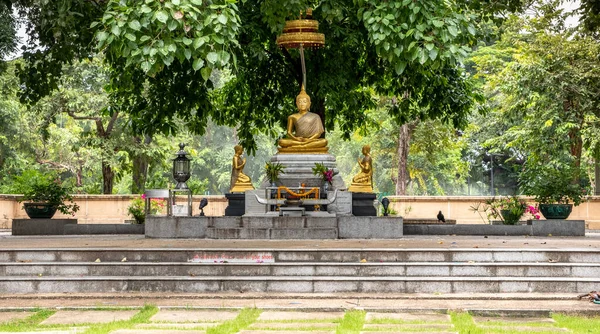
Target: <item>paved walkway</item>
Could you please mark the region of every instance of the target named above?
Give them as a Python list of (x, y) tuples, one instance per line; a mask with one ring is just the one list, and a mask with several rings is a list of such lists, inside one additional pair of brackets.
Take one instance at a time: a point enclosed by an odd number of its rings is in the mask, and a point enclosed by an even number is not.
[[(39, 323), (36, 331), (29, 333), (46, 334), (70, 334), (81, 333), (91, 327), (115, 321), (121, 321), (109, 333), (116, 334), (204, 334), (208, 328), (224, 329), (236, 322), (240, 327), (233, 331), (240, 334), (295, 334), (304, 333), (333, 334), (338, 330), (343, 333), (345, 328), (351, 328), (365, 334), (386, 333), (435, 333), (439, 334), (450, 333), (465, 333), (465, 319), (456, 323), (455, 315), (432, 312), (369, 312), (351, 315), (345, 312), (309, 312), (275, 311), (264, 310), (240, 324), (240, 311), (213, 311), (182, 309), (161, 309), (150, 317), (139, 321), (132, 321), (136, 312), (128, 310), (112, 311), (101, 310), (79, 311), (62, 310), (48, 316)], [(553, 319), (547, 316), (525, 317), (490, 317), (479, 315), (468, 316), (467, 325), (468, 331), (481, 330), (486, 333), (499, 333), (510, 330), (520, 333), (573, 333), (569, 329), (562, 327)], [(21, 319), (34, 313), (19, 313), (13, 312), (0, 319), (0, 324)], [(348, 318), (352, 316), (356, 317), (353, 321)], [(12, 332), (0, 332), (2, 334)]]
[(446, 249), (460, 248), (563, 249), (575, 248), (586, 249), (600, 249), (600, 233), (586, 232), (586, 237), (573, 237), (489, 236), (406, 236), (400, 239), (373, 240), (355, 239), (331, 240), (221, 240), (199, 239), (147, 239), (142, 235), (134, 235), (56, 236), (20, 236), (0, 235), (0, 249), (31, 248), (93, 248), (100, 247), (123, 248), (216, 248), (220, 249), (229, 248), (308, 249), (347, 248), (400, 248), (404, 249), (419, 248)]
[[(58, 294), (36, 295), (0, 295), (0, 311), (41, 307), (50, 309), (65, 308), (80, 310), (101, 307), (131, 307), (140, 308), (145, 304), (151, 304), (166, 309), (187, 308), (201, 310), (219, 310), (228, 309), (237, 310), (247, 307), (256, 307), (269, 311), (294, 310), (308, 312), (318, 311), (343, 312), (352, 309), (360, 309), (375, 313), (390, 312), (472, 311), (483, 314), (515, 314), (546, 317), (551, 312), (600, 314), (600, 305), (579, 300), (572, 294), (365, 294), (263, 294), (241, 293), (197, 294), (151, 293), (114, 293), (110, 294)], [(21, 248), (99, 248), (103, 247), (118, 248), (185, 248), (222, 249), (226, 248), (297, 249), (331, 249), (340, 248), (385, 249), (393, 248), (406, 249), (500, 248), (505, 249), (566, 249), (597, 250), (600, 246), (600, 233), (587, 233), (585, 237), (544, 237), (452, 236), (406, 236), (402, 239), (388, 240), (216, 240), (194, 239), (147, 239), (143, 236), (20, 236), (0, 235), (0, 251)]]

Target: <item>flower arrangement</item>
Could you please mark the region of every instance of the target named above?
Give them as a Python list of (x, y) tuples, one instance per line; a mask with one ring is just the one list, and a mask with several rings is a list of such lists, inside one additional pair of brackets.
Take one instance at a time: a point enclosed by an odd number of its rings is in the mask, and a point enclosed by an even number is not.
[(312, 168), (312, 172), (313, 174), (321, 177), (323, 181), (324, 181), (328, 182), (331, 186), (332, 182), (334, 173), (333, 169), (330, 169), (326, 167), (323, 163), (315, 163), (315, 167)]
[(279, 175), (285, 173), (284, 170), (285, 167), (279, 163), (267, 162), (265, 166), (265, 173), (270, 183), (273, 183), (279, 180)]
[[(146, 197), (144, 193), (142, 195), (133, 199), (130, 204), (128, 208), (128, 212), (134, 219), (137, 224), (145, 224), (145, 201)], [(157, 214), (163, 211), (165, 205), (164, 200), (160, 199), (150, 199), (150, 214)]]
[(54, 206), (60, 212), (66, 215), (74, 215), (80, 208), (77, 204), (73, 202), (73, 198), (70, 194), (72, 187), (64, 184), (56, 172), (42, 173), (36, 170), (27, 170), (15, 179), (15, 190), (23, 195), (19, 202), (40, 203), (48, 204)]

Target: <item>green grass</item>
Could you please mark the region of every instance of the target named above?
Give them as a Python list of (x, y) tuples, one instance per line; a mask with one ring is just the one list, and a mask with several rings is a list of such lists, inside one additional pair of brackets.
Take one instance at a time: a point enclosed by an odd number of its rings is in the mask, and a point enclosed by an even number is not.
[(23, 319), (2, 323), (0, 323), (0, 332), (20, 332), (31, 331), (39, 328), (39, 323), (46, 319), (55, 313), (55, 311), (45, 310), (36, 310), (35, 313), (28, 317)]
[(139, 312), (134, 315), (131, 319), (127, 320), (113, 321), (113, 322), (98, 324), (85, 324), (90, 326), (82, 333), (86, 334), (107, 334), (112, 331), (120, 329), (132, 329), (135, 325), (143, 323), (147, 323), (152, 316), (158, 312), (158, 307), (151, 305), (145, 305)]
[(246, 328), (253, 323), (254, 323), (261, 313), (262, 311), (258, 309), (254, 308), (248, 308), (246, 309), (242, 309), (236, 318), (231, 320), (226, 321), (219, 325), (208, 329), (206, 331), (207, 334), (232, 334)]
[(258, 330), (268, 330), (289, 331), (319, 331), (332, 330), (336, 328), (335, 324), (331, 323), (331, 326), (324, 326), (320, 327), (307, 325), (308, 326), (299, 326), (292, 329), (288, 327), (279, 327), (274, 324), (271, 326), (264, 327), (258, 328), (253, 328), (251, 329)]
[(523, 326), (542, 328), (547, 328), (547, 331), (536, 331), (535, 334), (556, 334), (556, 331), (552, 331), (553, 329), (564, 328), (569, 330), (573, 333), (600, 333), (600, 317), (590, 318), (592, 317), (570, 316), (557, 314), (551, 317), (556, 321), (556, 325), (541, 323), (520, 323), (496, 321), (492, 322), (487, 322), (482, 325), (489, 326), (502, 326), (505, 328), (482, 328), (475, 324), (472, 317), (467, 313), (461, 313), (451, 312), (451, 318), (457, 332), (461, 333), (478, 334), (522, 334), (523, 332), (511, 328)]
[(270, 323), (274, 324), (281, 323), (300, 323), (304, 324), (319, 323), (327, 323), (336, 324), (341, 322), (343, 320), (339, 319), (299, 319), (297, 320), (269, 320), (261, 321), (261, 323)]
[(370, 321), (369, 324), (381, 324), (408, 325), (412, 325), (433, 324), (448, 324), (448, 322), (435, 322), (420, 320), (404, 320), (400, 319), (384, 318), (378, 318)]
[(358, 334), (362, 329), (365, 321), (366, 313), (365, 311), (351, 310), (346, 312), (343, 318), (339, 323), (336, 329), (336, 334), (354, 334), (352, 333)]
[(571, 316), (556, 314), (551, 317), (556, 321), (558, 327), (566, 328), (570, 330), (574, 333), (600, 333), (600, 317), (593, 317)]

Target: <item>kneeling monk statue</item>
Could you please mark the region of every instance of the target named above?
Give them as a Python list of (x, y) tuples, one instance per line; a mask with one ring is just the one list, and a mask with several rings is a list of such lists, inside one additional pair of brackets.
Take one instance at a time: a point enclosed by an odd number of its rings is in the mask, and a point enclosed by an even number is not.
[(242, 146), (236, 145), (234, 148), (235, 153), (232, 162), (231, 182), (230, 189), (230, 193), (239, 192), (243, 192), (254, 189), (250, 177), (243, 173), (243, 169), (247, 161), (241, 157), (243, 150)]
[(279, 140), (278, 152), (283, 153), (327, 153), (328, 149), (326, 139), (320, 137), (324, 132), (324, 128), (321, 119), (318, 114), (313, 113), (309, 111), (311, 102), (309, 96), (305, 91), (303, 85), (300, 92), (296, 99), (296, 105), (299, 111), (293, 114), (288, 117), (286, 137)]
[(353, 177), (351, 186), (349, 187), (348, 191), (353, 192), (358, 192), (373, 193), (373, 186), (372, 181), (373, 171), (372, 160), (370, 154), (370, 149), (371, 151), (369, 144), (362, 147), (362, 152), (365, 158), (357, 160), (361, 170), (358, 174)]

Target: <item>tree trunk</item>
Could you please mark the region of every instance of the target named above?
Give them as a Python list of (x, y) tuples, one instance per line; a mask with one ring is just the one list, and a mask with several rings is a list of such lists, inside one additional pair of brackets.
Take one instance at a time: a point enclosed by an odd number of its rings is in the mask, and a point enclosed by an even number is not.
[(145, 183), (147, 178), (148, 166), (149, 166), (148, 157), (145, 155), (138, 155), (133, 157), (132, 166), (132, 183), (131, 194), (140, 194), (144, 192), (145, 188)]
[(407, 187), (409, 180), (409, 175), (407, 167), (408, 161), (408, 156), (410, 144), (410, 139), (413, 131), (416, 125), (416, 122), (411, 122), (402, 125), (399, 132), (398, 142), (397, 149), (397, 155), (399, 160), (398, 171), (396, 181), (396, 195), (407, 195)]
[(114, 174), (111, 167), (106, 161), (102, 161), (102, 165), (103, 185), (103, 194), (112, 194), (113, 190)]
[[(132, 181), (131, 194), (140, 194), (144, 192), (145, 188), (145, 183), (147, 179), (148, 170), (150, 157), (144, 153), (133, 156), (132, 163)], [(142, 144), (145, 146), (149, 145), (152, 141), (152, 137), (148, 136), (145, 136), (143, 144), (141, 143), (141, 139), (136, 136), (135, 140), (138, 145)]]

